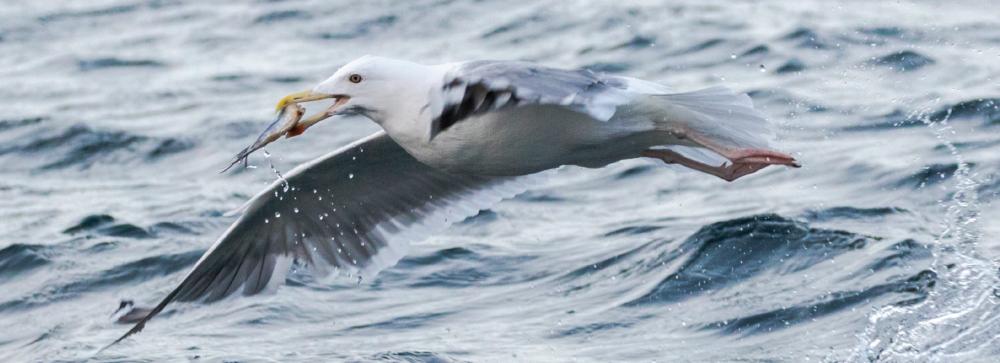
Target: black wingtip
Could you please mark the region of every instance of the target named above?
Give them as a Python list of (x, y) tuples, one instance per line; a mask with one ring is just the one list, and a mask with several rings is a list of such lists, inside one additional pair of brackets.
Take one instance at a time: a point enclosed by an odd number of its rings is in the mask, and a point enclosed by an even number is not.
[(145, 320), (138, 323), (131, 329), (126, 333), (117, 339), (113, 342), (105, 346), (97, 351), (96, 354), (99, 354), (109, 348), (115, 345), (124, 340), (130, 336), (139, 332), (143, 329), (145, 324)]
[(113, 342), (102, 348), (94, 354), (98, 354), (126, 339), (132, 335), (140, 332), (148, 321), (162, 311), (168, 304), (174, 300), (184, 284), (190, 277), (190, 274), (178, 287), (173, 290), (156, 306), (152, 309), (143, 317), (127, 332)]

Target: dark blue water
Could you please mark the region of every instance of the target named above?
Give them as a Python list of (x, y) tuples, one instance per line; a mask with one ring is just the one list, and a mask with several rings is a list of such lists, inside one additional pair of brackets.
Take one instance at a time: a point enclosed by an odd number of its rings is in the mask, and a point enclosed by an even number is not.
[[(995, 362), (1000, 355), (1000, 208), (996, 207), (1000, 185), (1000, 4), (990, 1), (844, 3), (800, 1), (756, 4), (722, 1), (628, 2), (290, 1), (217, 4), (211, 1), (113, 1), (65, 3), (51, 1), (7, 2), (0, 12), (0, 244), (0, 361), (403, 361), (407, 362), (516, 361), (886, 361)], [(322, 123), (304, 136), (270, 146), (271, 160), (251, 159), (259, 168), (217, 173), (267, 123), (275, 100), (323, 80), (341, 64), (367, 53), (432, 63), (469, 59), (519, 59), (640, 77), (688, 90), (724, 83), (747, 93), (779, 127), (780, 149), (793, 153), (806, 166), (796, 170), (771, 168), (732, 183), (650, 161), (632, 160), (597, 170), (565, 168), (542, 185), (412, 247), (409, 256), (374, 280), (359, 285), (347, 278), (321, 282), (296, 271), (276, 294), (225, 300), (211, 305), (175, 304), (138, 335), (96, 357), (93, 353), (128, 329), (111, 316), (123, 299), (147, 306), (163, 297), (234, 218), (224, 215), (276, 178), (267, 162), (282, 171), (370, 133), (376, 126), (361, 118)]]

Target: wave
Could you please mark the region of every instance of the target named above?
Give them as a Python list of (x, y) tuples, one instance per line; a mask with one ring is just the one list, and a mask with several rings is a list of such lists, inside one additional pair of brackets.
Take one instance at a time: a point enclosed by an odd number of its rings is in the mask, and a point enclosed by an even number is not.
[(167, 65), (157, 60), (145, 59), (125, 59), (114, 57), (107, 57), (105, 58), (86, 59), (77, 61), (77, 66), (80, 71), (86, 72), (117, 68), (130, 67), (138, 67), (161, 68)]
[(796, 47), (801, 48), (822, 50), (820, 49), (829, 49), (831, 47), (828, 41), (820, 36), (815, 30), (805, 27), (800, 27), (780, 37), (780, 40), (796, 43)]
[(937, 63), (931, 58), (912, 50), (903, 50), (872, 59), (869, 64), (888, 68), (890, 70), (901, 72), (907, 72), (914, 71), (933, 64)]
[(14, 243), (0, 250), (0, 282), (9, 280), (20, 274), (51, 263), (50, 254), (52, 249), (48, 246)]
[(878, 217), (884, 217), (896, 214), (905, 213), (910, 213), (905, 209), (897, 207), (879, 207), (865, 208), (846, 206), (841, 206), (817, 210), (808, 210), (803, 217), (810, 221), (827, 221), (845, 219), (866, 220)]
[(480, 38), (485, 39), (495, 38), (501, 35), (506, 35), (512, 32), (523, 29), (532, 24), (539, 24), (549, 19), (543, 15), (538, 13), (518, 18), (495, 27), (487, 31), (480, 35)]
[(88, 233), (94, 233), (105, 236), (135, 238), (140, 239), (153, 237), (153, 234), (145, 229), (129, 223), (114, 223), (115, 219), (110, 215), (91, 215), (84, 218), (77, 224), (62, 231), (67, 234)]
[(16, 119), (4, 120), (0, 120), (0, 132), (8, 130), (37, 124), (42, 122), (47, 119), (43, 117), (31, 117), (29, 118)]
[(630, 49), (641, 49), (650, 47), (655, 46), (656, 42), (656, 37), (651, 35), (635, 35), (629, 40), (613, 46), (609, 50)]
[[(764, 214), (720, 222), (703, 227), (685, 240), (676, 250), (691, 252), (677, 270), (665, 277), (648, 292), (642, 296), (627, 302), (624, 306), (640, 306), (677, 302), (711, 291), (725, 288), (765, 273), (789, 274), (804, 270), (849, 251), (861, 249), (878, 241), (880, 237), (868, 236), (840, 230), (809, 227), (807, 223), (790, 219), (774, 214)], [(670, 256), (671, 261), (681, 256)]]
[(984, 121), (984, 125), (996, 125), (1000, 124), (1000, 98), (978, 98), (970, 100), (963, 101), (941, 109), (930, 115), (929, 119), (932, 121), (955, 120), (969, 119)]
[(761, 58), (771, 53), (771, 48), (766, 45), (760, 44), (739, 53), (738, 58), (739, 59), (745, 60), (749, 58)]
[(117, 5), (97, 8), (88, 10), (70, 11), (57, 11), (38, 17), (38, 20), (43, 23), (48, 23), (62, 20), (84, 18), (91, 18), (125, 14), (133, 12), (139, 9), (140, 5), (128, 4), (126, 5)]
[(394, 15), (382, 15), (371, 19), (361, 21), (353, 25), (339, 25), (337, 26), (347, 28), (350, 30), (338, 32), (328, 32), (319, 34), (319, 38), (329, 40), (341, 40), (352, 39), (362, 37), (377, 31), (384, 31), (390, 29), (398, 20), (398, 16)]
[(386, 362), (420, 363), (425, 362), (443, 363), (450, 362), (466, 362), (461, 360), (457, 360), (449, 356), (438, 353), (423, 351), (393, 351), (391, 352), (381, 352), (365, 358), (363, 361)]
[(72, 281), (50, 285), (39, 291), (17, 298), (0, 303), (0, 312), (7, 312), (11, 310), (22, 310), (40, 307), (55, 302), (73, 298), (85, 293), (92, 293), (101, 289), (117, 287), (123, 284), (133, 284), (173, 273), (189, 267), (203, 254), (204, 249), (180, 253), (153, 256), (122, 264), (103, 271), (75, 277)]
[(298, 10), (282, 10), (278, 11), (268, 12), (257, 17), (252, 22), (255, 24), (268, 24), (288, 21), (297, 20), (307, 20), (311, 18), (310, 13)]
[[(514, 284), (533, 280), (543, 277), (537, 274), (525, 273), (526, 268), (537, 258), (528, 256), (512, 256), (500, 254), (484, 254), (491, 249), (485, 246), (477, 245), (475, 250), (458, 247), (441, 250), (425, 255), (404, 258), (397, 266), (405, 276), (398, 283), (410, 288), (458, 288), (474, 286), (493, 286)], [(391, 277), (384, 283), (395, 285)]]
[[(938, 184), (952, 178), (959, 169), (959, 164), (957, 163), (937, 163), (924, 166), (921, 170), (898, 181), (896, 185), (900, 187), (905, 187), (922, 188), (926, 186)], [(966, 166), (973, 168), (976, 164), (970, 163)]]
[(728, 334), (744, 335), (771, 332), (789, 327), (835, 313), (854, 306), (868, 303), (883, 295), (894, 293), (902, 293), (912, 296), (893, 303), (897, 306), (907, 306), (921, 302), (926, 298), (936, 279), (936, 273), (926, 270), (908, 278), (878, 285), (857, 291), (831, 292), (824, 300), (807, 304), (787, 306), (782, 308), (739, 318), (714, 322), (703, 325), (702, 329), (713, 330)]
[(441, 319), (453, 314), (449, 312), (432, 313), (408, 315), (382, 321), (366, 324), (356, 325), (345, 328), (348, 331), (375, 329), (373, 330), (386, 330), (390, 331), (401, 330), (410, 330), (420, 328), (436, 320)]
[(792, 58), (787, 61), (775, 70), (775, 73), (779, 74), (796, 73), (804, 71), (807, 67), (805, 63), (801, 60), (797, 58)]
[[(191, 149), (195, 144), (188, 140), (173, 138), (161, 138), (138, 135), (122, 131), (99, 130), (83, 124), (76, 124), (62, 129), (36, 128), (36, 132), (12, 136), (6, 147), (0, 145), (0, 156), (16, 154), (33, 157), (20, 158), (22, 162), (27, 162), (30, 167), (40, 170), (50, 170), (70, 168), (86, 169), (96, 164), (113, 163), (120, 166), (123, 161), (148, 162), (153, 161)], [(19, 127), (35, 125), (40, 122), (27, 122)]]

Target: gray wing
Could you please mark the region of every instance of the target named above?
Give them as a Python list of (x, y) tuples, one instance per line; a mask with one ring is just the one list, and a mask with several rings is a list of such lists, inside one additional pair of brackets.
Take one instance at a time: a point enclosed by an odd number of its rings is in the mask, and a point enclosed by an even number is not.
[(282, 282), (290, 260), (295, 260), (310, 267), (315, 273), (324, 274), (335, 270), (370, 277), (382, 269), (393, 265), (405, 254), (409, 241), (415, 241), (475, 214), (482, 209), (524, 191), (525, 177), (488, 177), (455, 175), (436, 170), (415, 160), (382, 131), (296, 168), (286, 176), (287, 184), (279, 181), (250, 200), (241, 216), (202, 257), (180, 284), (146, 316), (115, 343), (142, 329), (145, 323), (172, 301), (213, 301), (237, 293), (248, 295), (260, 292), (270, 285)]
[(500, 61), (473, 61), (459, 64), (445, 74), (440, 91), (441, 96), (434, 101), (432, 107), (431, 137), (470, 117), (507, 108), (531, 105), (560, 105), (605, 122), (613, 116), (618, 106), (628, 101), (627, 82), (620, 77), (606, 76), (587, 70), (566, 70), (546, 67), (526, 62)]

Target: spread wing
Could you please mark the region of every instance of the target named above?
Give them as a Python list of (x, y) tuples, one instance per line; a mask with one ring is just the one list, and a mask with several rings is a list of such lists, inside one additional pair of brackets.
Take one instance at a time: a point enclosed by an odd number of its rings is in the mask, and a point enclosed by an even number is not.
[(431, 137), (470, 117), (507, 108), (534, 105), (560, 105), (605, 122), (613, 116), (618, 106), (628, 101), (627, 82), (620, 77), (604, 76), (588, 70), (566, 70), (545, 67), (531, 63), (507, 61), (475, 61), (458, 64), (444, 75), (439, 98), (432, 94), (431, 108), (432, 116)]
[(525, 177), (490, 177), (448, 174), (425, 165), (413, 158), (382, 131), (296, 168), (286, 176), (287, 184), (279, 181), (250, 200), (241, 216), (202, 257), (179, 285), (147, 315), (115, 343), (141, 330), (146, 322), (172, 301), (213, 301), (237, 293), (248, 295), (260, 292), (270, 285), (283, 282), (290, 261), (295, 260), (310, 267), (315, 273), (324, 274), (336, 270), (364, 277), (374, 276), (380, 270), (393, 265), (406, 253), (408, 242), (419, 240), (455, 222), (476, 214), (480, 210), (523, 191)]

